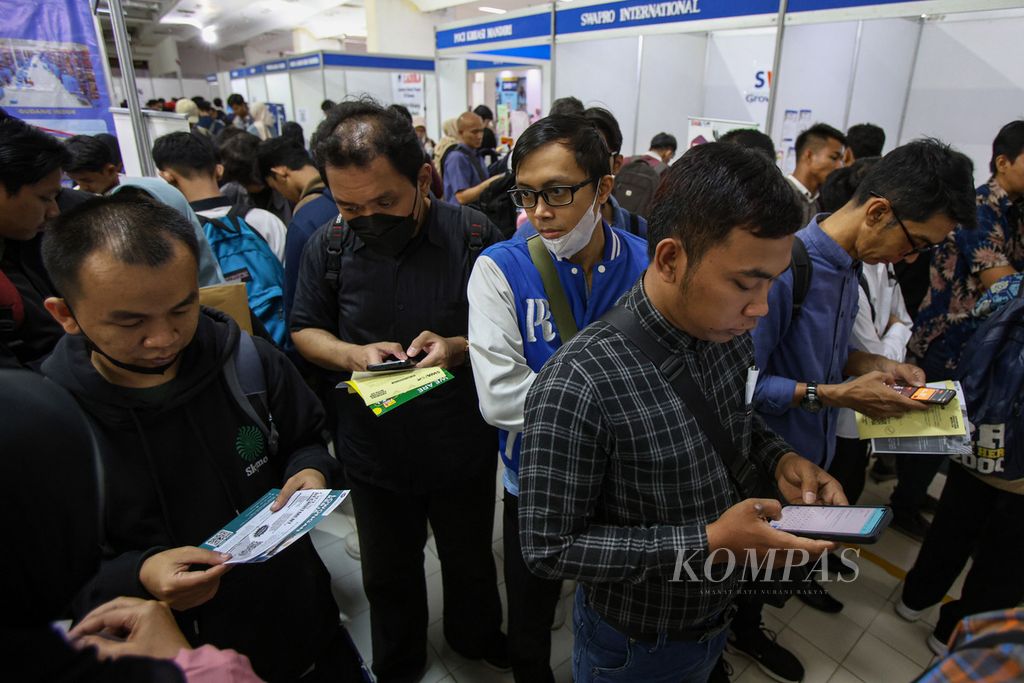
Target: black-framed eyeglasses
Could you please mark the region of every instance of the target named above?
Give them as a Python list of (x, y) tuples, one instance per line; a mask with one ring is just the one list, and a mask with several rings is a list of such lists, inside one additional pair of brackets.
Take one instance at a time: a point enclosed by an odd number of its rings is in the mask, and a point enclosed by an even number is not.
[(876, 198), (883, 199), (889, 203), (889, 208), (911, 247), (911, 253), (920, 254), (931, 252), (941, 245), (932, 243), (929, 242), (923, 245), (918, 245), (914, 238), (896, 212), (895, 208), (890, 200), (883, 196), (874, 192), (870, 192), (870, 195)]
[(536, 207), (538, 194), (548, 207), (560, 207), (572, 204), (576, 192), (588, 184), (595, 182), (594, 178), (588, 178), (574, 185), (558, 185), (545, 188), (541, 190), (536, 190), (521, 188), (514, 188), (507, 191), (515, 207), (528, 209)]

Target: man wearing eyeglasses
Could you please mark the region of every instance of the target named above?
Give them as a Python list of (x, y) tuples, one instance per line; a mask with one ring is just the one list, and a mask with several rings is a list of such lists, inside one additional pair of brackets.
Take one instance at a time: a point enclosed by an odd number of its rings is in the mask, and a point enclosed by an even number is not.
[(519, 455), (526, 395), (541, 367), (574, 332), (558, 328), (551, 295), (531, 255), (531, 243), (544, 245), (537, 257), (548, 260), (578, 330), (600, 317), (636, 282), (648, 263), (645, 241), (623, 230), (610, 227), (601, 217), (600, 208), (609, 197), (615, 181), (609, 171), (609, 150), (600, 133), (583, 118), (575, 116), (550, 116), (530, 126), (518, 140), (511, 160), (517, 183), (510, 194), (515, 205), (524, 209), (537, 234), (527, 239), (508, 240), (486, 249), (478, 259), (468, 286), (470, 355), (484, 420), (499, 428), (499, 452), (504, 464), (504, 572), (508, 597), (509, 654), (516, 683), (545, 683), (555, 681), (550, 667), (551, 627), (562, 581), (542, 579), (531, 574), (523, 559), (517, 518)]
[[(894, 417), (927, 407), (906, 398), (890, 388), (894, 384), (922, 385), (926, 378), (921, 368), (850, 348), (850, 339), (858, 308), (858, 276), (861, 264), (910, 262), (937, 246), (957, 224), (973, 225), (975, 218), (972, 164), (966, 156), (937, 141), (925, 139), (904, 145), (886, 155), (868, 172), (851, 201), (832, 214), (815, 216), (796, 236), (805, 244), (812, 266), (811, 283), (799, 314), (793, 316), (793, 271), (784, 272), (773, 285), (769, 297), (769, 311), (753, 331), (755, 356), (760, 372), (753, 403), (770, 428), (793, 445), (795, 451), (826, 470), (833, 457), (839, 408), (850, 408), (874, 418)], [(745, 608), (737, 616), (732, 630), (757, 626), (761, 610)], [(839, 612), (843, 605), (825, 594), (813, 606)], [(739, 643), (739, 649), (757, 659), (762, 649), (755, 643)]]

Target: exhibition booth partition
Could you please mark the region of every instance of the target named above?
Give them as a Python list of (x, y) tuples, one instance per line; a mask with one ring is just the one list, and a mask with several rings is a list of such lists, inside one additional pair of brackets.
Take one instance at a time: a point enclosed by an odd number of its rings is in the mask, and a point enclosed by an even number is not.
[[(772, 136), (784, 171), (793, 168), (795, 136), (814, 122), (823, 121), (843, 130), (856, 123), (871, 122), (881, 126), (887, 133), (886, 149), (927, 134), (950, 142), (973, 158), (979, 183), (987, 177), (991, 140), (1001, 125), (1024, 114), (1024, 74), (1011, 67), (1024, 59), (1024, 43), (1015, 38), (1024, 30), (1024, 10), (1005, 0), (922, 0), (906, 2), (851, 0), (698, 0), (590, 2), (583, 0), (509, 13), (497, 21), (452, 23), (436, 29), (438, 104), (442, 119), (452, 118), (473, 105), (498, 101), (504, 71), (513, 81), (526, 69), (538, 69), (542, 113), (555, 98), (574, 95), (586, 104), (609, 107), (621, 124), (624, 155), (643, 153), (655, 133), (672, 132), (684, 148), (690, 140), (736, 126), (755, 126)], [(535, 106), (527, 94), (525, 112), (533, 118)]]

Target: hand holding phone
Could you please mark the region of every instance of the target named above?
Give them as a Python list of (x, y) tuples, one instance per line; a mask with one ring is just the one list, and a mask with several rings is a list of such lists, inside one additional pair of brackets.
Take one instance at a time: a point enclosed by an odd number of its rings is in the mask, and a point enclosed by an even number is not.
[(372, 364), (367, 366), (367, 372), (388, 372), (412, 368), (416, 366), (416, 361), (409, 359), (393, 359), (377, 364)]

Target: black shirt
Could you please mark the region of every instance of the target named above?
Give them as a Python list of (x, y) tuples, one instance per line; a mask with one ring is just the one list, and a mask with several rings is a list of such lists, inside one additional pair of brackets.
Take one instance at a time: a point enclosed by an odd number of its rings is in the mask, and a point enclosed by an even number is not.
[[(500, 233), (486, 217), (473, 209), (433, 200), (424, 226), (397, 258), (386, 257), (368, 248), (347, 228), (344, 233), (339, 281), (335, 292), (325, 282), (329, 226), (322, 227), (309, 239), (304, 250), (290, 321), (292, 332), (312, 327), (326, 330), (343, 341), (360, 345), (387, 340), (407, 347), (423, 330), (450, 337), (468, 334), (467, 284), (475, 258), (464, 224), (464, 215), (482, 227), (483, 248), (501, 240)], [(334, 390), (338, 419), (336, 452), (350, 476), (394, 490), (419, 491), (435, 489), (472, 476), (492, 465), (497, 445), (496, 431), (482, 420), (470, 366), (464, 365), (451, 370), (454, 379), (411, 402), (377, 418), (357, 396)], [(333, 373), (332, 382), (348, 377)]]
[(0, 332), (0, 359), (0, 364), (9, 365), (12, 357), (21, 365), (34, 366), (49, 354), (64, 333), (63, 329), (46, 310), (43, 304), (45, 299), (56, 294), (43, 265), (40, 250), (42, 233), (28, 241), (5, 240), (0, 237), (0, 269), (18, 291), (24, 308), (23, 322), (12, 332)]

